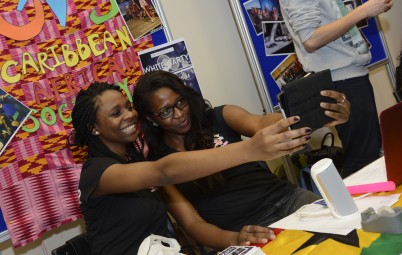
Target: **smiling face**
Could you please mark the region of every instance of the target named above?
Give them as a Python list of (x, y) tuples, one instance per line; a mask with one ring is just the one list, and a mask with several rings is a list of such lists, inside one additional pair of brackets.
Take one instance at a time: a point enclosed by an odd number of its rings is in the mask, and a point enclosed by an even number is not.
[[(191, 126), (190, 107), (188, 104), (183, 107), (181, 106), (183, 99), (181, 95), (171, 89), (167, 87), (163, 87), (156, 90), (147, 97), (148, 101), (149, 108), (149, 112), (152, 112), (147, 116), (150, 120), (158, 124), (158, 126), (164, 130), (165, 136), (176, 135), (184, 135), (190, 130)], [(173, 106), (173, 115), (163, 120), (160, 116), (158, 116), (151, 113), (160, 113), (165, 111)]]
[(92, 131), (93, 135), (98, 135), (103, 143), (112, 151), (121, 156), (125, 157), (126, 145), (135, 141), (139, 135), (136, 127), (137, 121), (137, 114), (132, 105), (121, 92), (114, 90), (106, 90), (98, 98), (96, 103), (98, 107), (95, 126)]

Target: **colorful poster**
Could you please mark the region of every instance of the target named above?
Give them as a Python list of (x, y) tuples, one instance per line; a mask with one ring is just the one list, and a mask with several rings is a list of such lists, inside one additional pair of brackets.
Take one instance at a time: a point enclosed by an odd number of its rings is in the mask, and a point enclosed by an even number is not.
[(137, 52), (154, 46), (150, 34), (134, 42), (119, 10), (116, 0), (2, 0), (0, 6), (0, 88), (33, 111), (9, 142), (0, 156), (0, 207), (14, 246), (19, 247), (38, 238), (42, 233), (62, 224), (81, 217), (78, 204), (77, 187), (85, 150), (70, 147), (66, 143), (72, 127), (70, 114), (78, 91), (95, 81), (117, 84), (129, 95), (133, 85), (142, 73), (140, 67)]
[(141, 51), (138, 53), (142, 69), (144, 73), (151, 71), (162, 70), (170, 72), (176, 74), (180, 78), (181, 78), (186, 85), (191, 87), (197, 91), (201, 94), (199, 85), (190, 57), (188, 50), (183, 39), (179, 39), (148, 49)]

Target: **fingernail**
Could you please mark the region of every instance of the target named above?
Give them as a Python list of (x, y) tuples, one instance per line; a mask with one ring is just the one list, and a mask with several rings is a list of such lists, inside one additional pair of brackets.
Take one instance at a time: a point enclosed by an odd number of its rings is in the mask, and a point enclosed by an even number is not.
[(267, 243), (268, 241), (268, 239), (264, 238), (260, 240), (264, 243)]
[(309, 141), (311, 138), (311, 136), (306, 136), (305, 139), (307, 141)]
[(321, 107), (325, 107), (325, 103), (321, 102), (320, 105)]
[(310, 134), (312, 132), (311, 128), (306, 128), (305, 131), (306, 134)]
[(320, 94), (324, 96), (328, 93), (325, 91), (320, 91)]
[(294, 119), (295, 122), (296, 120), (296, 122), (300, 120), (300, 117), (296, 116), (292, 119)]

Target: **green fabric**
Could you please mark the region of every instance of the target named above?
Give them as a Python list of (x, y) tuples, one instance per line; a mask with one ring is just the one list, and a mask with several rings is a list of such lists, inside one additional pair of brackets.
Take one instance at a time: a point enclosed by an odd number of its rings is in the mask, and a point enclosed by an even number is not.
[(374, 241), (369, 247), (365, 248), (362, 249), (361, 255), (401, 255), (402, 253), (402, 234), (382, 234), (379, 238)]

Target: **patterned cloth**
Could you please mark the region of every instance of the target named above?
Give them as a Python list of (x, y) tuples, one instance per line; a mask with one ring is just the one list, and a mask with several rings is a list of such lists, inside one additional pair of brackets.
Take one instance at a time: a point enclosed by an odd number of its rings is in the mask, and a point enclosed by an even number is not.
[[(146, 36), (137, 41), (133, 40), (123, 18), (118, 11), (113, 13), (113, 3), (108, 0), (59, 0), (56, 5), (52, 0), (19, 0), (24, 4), (19, 12), (16, 0), (2, 0), (0, 4), (0, 23), (13, 25), (17, 31), (26, 30), (11, 35), (0, 24), (0, 87), (25, 105), (34, 110), (0, 156), (0, 206), (14, 246), (19, 247), (40, 237), (42, 233), (60, 225), (81, 217), (78, 205), (78, 196), (77, 189), (79, 176), (85, 151), (81, 149), (70, 150), (66, 142), (72, 127), (70, 115), (77, 91), (95, 81), (104, 81), (120, 85), (128, 93), (141, 74), (137, 52), (153, 46), (152, 37)], [(65, 16), (66, 25), (62, 26), (63, 14), (60, 10), (62, 4), (67, 6)], [(35, 32), (39, 28), (38, 32), (33, 37), (21, 40)], [(12, 39), (13, 36), (20, 38), (19, 40)], [(102, 22), (93, 22), (97, 19)]]
[[(357, 229), (346, 236), (323, 234), (297, 230), (284, 230), (277, 235), (277, 239), (269, 243), (263, 247), (263, 251), (267, 254), (272, 255), (288, 255), (292, 254), (299, 255), (332, 255), (336, 254), (349, 255), (379, 255), (398, 255), (402, 254), (402, 234), (383, 234), (366, 232), (361, 229)], [(391, 192), (375, 193), (378, 195), (385, 195), (402, 193), (402, 184), (395, 191)], [(399, 200), (393, 207), (402, 207), (402, 200)]]

